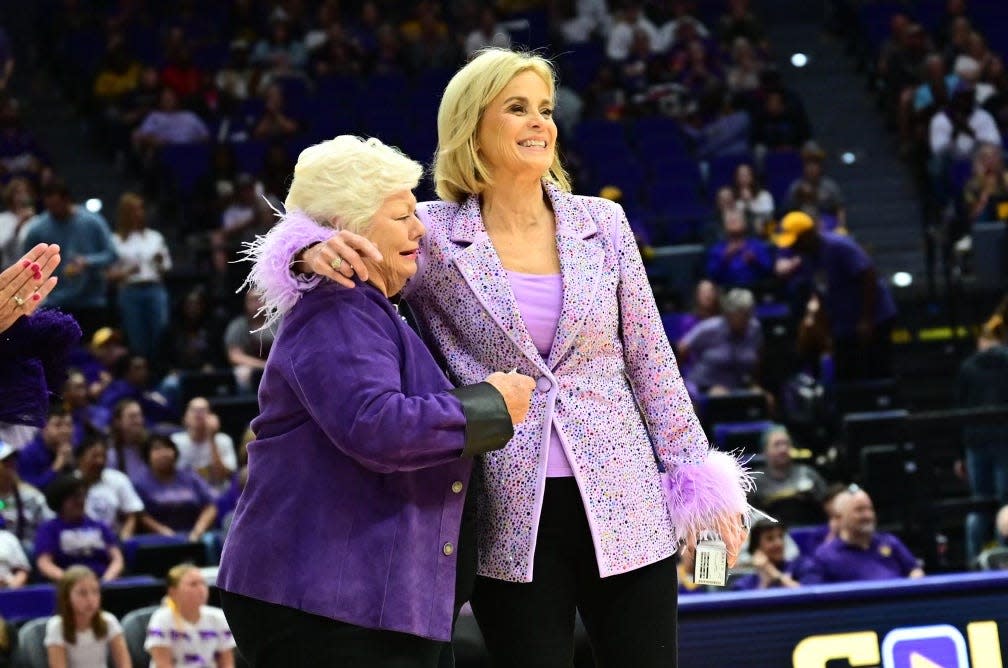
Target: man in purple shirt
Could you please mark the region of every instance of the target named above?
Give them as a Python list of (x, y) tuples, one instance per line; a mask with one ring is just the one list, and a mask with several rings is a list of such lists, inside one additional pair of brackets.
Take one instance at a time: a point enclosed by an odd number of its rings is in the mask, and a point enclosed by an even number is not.
[(876, 518), (871, 499), (865, 491), (859, 489), (841, 494), (836, 500), (839, 517), (839, 532), (838, 537), (820, 546), (816, 551), (801, 578), (801, 584), (813, 584), (923, 577), (924, 573), (919, 562), (895, 535), (876, 532)]
[(778, 274), (792, 277), (793, 283), (803, 284), (819, 295), (827, 314), (832, 336), (837, 378), (841, 380), (876, 378), (891, 376), (891, 331), (897, 310), (892, 296), (868, 255), (848, 236), (818, 230), (815, 221), (805, 213), (796, 211), (785, 215), (779, 225), (780, 232), (772, 238), (778, 247), (792, 251), (794, 255), (779, 259), (775, 268)]
[(45, 425), (35, 438), (18, 454), (18, 469), (21, 479), (42, 490), (61, 473), (69, 472), (74, 467), (73, 442), (73, 423), (71, 415), (59, 406), (51, 409)]

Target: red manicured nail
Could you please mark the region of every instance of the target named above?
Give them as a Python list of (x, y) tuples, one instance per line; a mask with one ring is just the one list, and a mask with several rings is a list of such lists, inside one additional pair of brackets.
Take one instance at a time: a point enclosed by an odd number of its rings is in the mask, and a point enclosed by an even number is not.
[(25, 268), (26, 268), (32, 265), (32, 262), (28, 260), (24, 260), (22, 263), (22, 267)]
[(36, 272), (40, 271), (40, 265), (39, 265), (36, 263), (32, 263), (31, 267), (34, 272)]
[(33, 293), (32, 296), (32, 300), (37, 302), (38, 301), (41, 299), (41, 295), (37, 293)]

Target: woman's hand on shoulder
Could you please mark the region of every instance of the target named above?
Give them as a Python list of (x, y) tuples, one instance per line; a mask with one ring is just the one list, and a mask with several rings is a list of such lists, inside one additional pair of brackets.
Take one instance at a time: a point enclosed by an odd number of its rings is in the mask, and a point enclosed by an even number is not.
[(379, 262), (383, 259), (376, 245), (364, 236), (345, 230), (339, 230), (327, 240), (309, 247), (293, 259), (292, 266), (295, 272), (306, 274), (317, 274), (328, 278), (346, 287), (354, 288), (352, 278), (355, 274), (362, 280), (368, 280), (368, 272), (363, 259), (368, 258), (375, 262)]
[(485, 380), (500, 392), (503, 397), (513, 424), (517, 425), (524, 421), (529, 410), (531, 395), (536, 385), (534, 379), (528, 376), (514, 372), (508, 373), (496, 372), (489, 375)]

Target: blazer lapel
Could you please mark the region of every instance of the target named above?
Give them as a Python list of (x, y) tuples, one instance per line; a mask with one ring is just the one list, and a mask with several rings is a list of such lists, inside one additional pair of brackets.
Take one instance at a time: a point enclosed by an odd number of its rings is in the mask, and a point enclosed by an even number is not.
[[(451, 241), (462, 246), (454, 255), (454, 263), (476, 298), (511, 342), (538, 368), (543, 369), (544, 363), (523, 321), (504, 269), (490, 239), (483, 226), (477, 197), (471, 195), (458, 211), (451, 227)], [(499, 369), (506, 372), (511, 369)]]
[(563, 280), (563, 303), (556, 333), (548, 360), (548, 366), (553, 369), (573, 345), (588, 315), (592, 311), (603, 265), (605, 253), (604, 246), (594, 239), (598, 232), (597, 225), (588, 211), (574, 196), (546, 183), (556, 219), (557, 233), (557, 247)]

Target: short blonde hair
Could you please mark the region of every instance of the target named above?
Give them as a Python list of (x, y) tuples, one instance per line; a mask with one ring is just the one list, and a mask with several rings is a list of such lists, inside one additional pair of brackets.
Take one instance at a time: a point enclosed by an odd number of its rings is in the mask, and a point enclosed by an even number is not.
[(351, 135), (342, 135), (304, 149), (300, 154), (294, 169), (294, 175), (284, 206), (288, 211), (299, 210), (321, 224), (347, 229), (358, 234), (366, 229), (370, 220), (387, 197), (404, 190), (414, 190), (423, 172), (422, 166), (394, 147), (386, 145), (376, 138), (363, 138)]
[[(480, 51), (472, 60), (454, 75), (446, 87), (438, 111), (438, 145), (433, 167), (436, 194), (445, 201), (462, 202), (470, 195), (479, 194), (492, 184), (492, 178), (487, 165), (476, 152), (476, 137), (481, 118), (490, 101), (500, 93), (514, 77), (526, 71), (533, 71), (545, 81), (549, 89), (551, 98), (555, 98), (556, 89), (554, 68), (548, 60), (536, 54), (492, 48)], [(559, 159), (559, 154), (555, 153), (554, 161), (544, 177), (566, 191), (570, 192), (570, 180)]]

